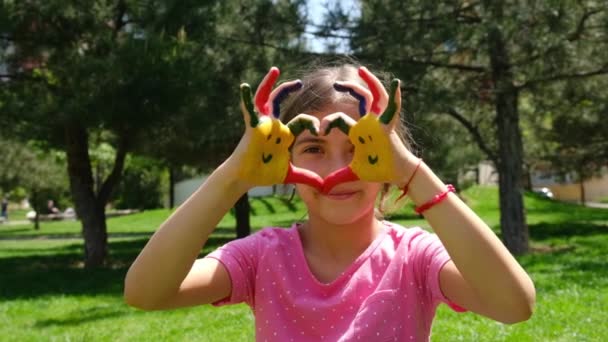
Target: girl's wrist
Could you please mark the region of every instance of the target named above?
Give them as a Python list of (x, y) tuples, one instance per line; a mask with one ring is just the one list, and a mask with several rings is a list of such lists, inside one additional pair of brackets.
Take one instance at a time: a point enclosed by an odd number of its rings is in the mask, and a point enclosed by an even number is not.
[(436, 195), (446, 190), (446, 186), (423, 161), (419, 167), (415, 175), (412, 179), (408, 186), (408, 194), (414, 203), (414, 204), (418, 206), (422, 205), (430, 200)]
[(399, 185), (397, 186), (401, 189), (402, 193), (397, 199), (396, 201), (398, 201), (402, 198), (406, 196), (409, 190), (409, 186), (423, 162), (421, 158), (418, 158), (418, 159), (414, 168), (413, 169), (405, 182), (405, 184)]
[(422, 159), (417, 157), (412, 154), (412, 155), (407, 158), (402, 168), (406, 171), (401, 175), (399, 180), (393, 184), (399, 188), (403, 190), (404, 188), (409, 186), (415, 177), (421, 167), (424, 163)]
[(241, 196), (245, 193), (249, 191), (253, 186), (239, 177), (239, 166), (234, 164), (234, 160), (228, 159), (215, 170), (214, 173), (218, 173), (225, 185), (226, 189), (232, 191), (234, 190), (237, 195)]

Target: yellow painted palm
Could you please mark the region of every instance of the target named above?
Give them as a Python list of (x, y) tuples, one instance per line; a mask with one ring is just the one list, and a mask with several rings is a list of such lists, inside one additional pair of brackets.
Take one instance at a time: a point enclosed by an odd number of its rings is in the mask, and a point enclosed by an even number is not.
[(241, 105), (250, 139), (247, 149), (239, 170), (239, 174), (241, 178), (255, 185), (270, 185), (284, 183), (304, 183), (318, 188), (322, 187), (322, 179), (312, 172), (295, 167), (290, 162), (289, 148), (297, 135), (304, 129), (315, 129), (309, 122), (298, 121), (285, 125), (278, 119), (280, 111), (279, 103), (292, 92), (299, 90), (303, 84), (298, 80), (284, 83), (271, 92), (272, 88), (280, 73), (278, 68), (272, 67), (262, 82), (255, 95), (255, 106), (258, 110), (256, 114), (252, 100), (250, 86), (245, 83), (240, 86), (241, 100)]
[(334, 127), (341, 129), (348, 136), (350, 141), (354, 146), (354, 153), (352, 161), (349, 165), (330, 174), (324, 179), (323, 191), (327, 193), (335, 186), (340, 183), (358, 180), (377, 182), (392, 182), (396, 177), (392, 146), (389, 137), (389, 133), (395, 125), (395, 120), (400, 110), (401, 105), (400, 88), (400, 82), (397, 78), (391, 82), (388, 105), (382, 114), (378, 114), (381, 110), (378, 102), (380, 98), (380, 92), (375, 83), (370, 79), (374, 77), (367, 69), (361, 68), (358, 73), (368, 85), (371, 91), (372, 103), (368, 107), (369, 96), (363, 95), (362, 87), (350, 82), (336, 83), (334, 86), (336, 90), (349, 93), (359, 100), (359, 110), (361, 117), (354, 125), (350, 126), (342, 119), (338, 119), (330, 124), (326, 133)]

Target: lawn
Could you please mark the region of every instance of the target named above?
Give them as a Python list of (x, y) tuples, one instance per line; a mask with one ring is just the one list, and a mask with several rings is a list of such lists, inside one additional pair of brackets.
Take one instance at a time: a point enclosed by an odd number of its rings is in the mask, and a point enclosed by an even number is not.
[[(253, 340), (253, 318), (248, 308), (242, 305), (218, 308), (207, 306), (161, 312), (143, 312), (128, 307), (122, 301), (122, 284), (127, 268), (154, 230), (170, 213), (167, 209), (108, 219), (111, 253), (110, 266), (94, 271), (84, 270), (81, 263), (82, 245), (79, 222), (43, 222), (39, 231), (34, 231), (30, 225), (0, 226), (0, 341), (130, 341), (167, 340), (236, 341)], [(608, 335), (608, 311), (604, 307), (608, 302), (608, 270), (605, 259), (608, 254), (608, 210), (586, 208), (575, 205), (558, 203), (526, 193), (526, 205), (533, 252), (518, 259), (534, 279), (537, 290), (537, 305), (533, 317), (525, 323), (508, 326), (468, 313), (455, 314), (442, 304), (433, 328), (433, 341), (601, 341)], [(252, 199), (252, 224), (256, 230), (265, 225), (285, 225), (304, 216), (303, 204), (298, 201), (290, 203), (283, 198), (268, 197)], [(465, 200), (493, 229), (498, 230), (497, 189), (474, 187), (462, 193)], [(234, 237), (234, 216), (229, 213), (223, 218), (202, 254), (206, 253)], [(411, 207), (407, 206), (392, 217), (394, 221), (407, 226), (420, 225), (426, 227), (424, 221), (411, 214)]]

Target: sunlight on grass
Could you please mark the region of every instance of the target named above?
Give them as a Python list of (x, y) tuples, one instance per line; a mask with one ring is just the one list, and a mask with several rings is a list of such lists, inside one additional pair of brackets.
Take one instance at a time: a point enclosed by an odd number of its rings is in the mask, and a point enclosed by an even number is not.
[[(44, 222), (38, 232), (29, 225), (0, 227), (0, 341), (77, 340), (112, 341), (155, 340), (250, 341), (254, 338), (253, 315), (245, 305), (216, 308), (208, 306), (160, 312), (143, 312), (126, 306), (122, 300), (122, 284), (127, 268), (151, 235), (170, 214), (170, 210), (152, 210), (138, 214), (108, 219), (111, 266), (97, 270), (84, 270), (81, 263), (83, 248), (79, 222)], [(608, 268), (604, 265), (608, 252), (608, 210), (585, 208), (580, 206), (556, 202), (527, 193), (525, 199), (533, 253), (517, 258), (535, 281), (537, 292), (536, 311), (529, 321), (511, 326), (500, 324), (470, 313), (458, 314), (441, 305), (433, 329), (433, 341), (601, 341), (608, 333), (608, 312), (604, 307), (608, 300)], [(251, 220), (254, 231), (268, 225), (288, 226), (295, 220), (303, 219), (305, 213), (302, 201), (287, 202), (284, 197), (251, 198), (252, 213)], [(496, 188), (473, 187), (459, 194), (489, 225), (499, 232), (498, 194)], [(228, 213), (221, 221), (202, 254), (207, 253), (234, 238), (234, 214)], [(409, 204), (389, 218), (403, 225), (429, 228), (425, 221), (413, 213)]]

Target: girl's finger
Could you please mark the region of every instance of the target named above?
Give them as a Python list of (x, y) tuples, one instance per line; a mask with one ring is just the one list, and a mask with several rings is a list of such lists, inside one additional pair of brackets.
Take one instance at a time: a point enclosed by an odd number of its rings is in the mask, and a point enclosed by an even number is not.
[(292, 81), (283, 83), (272, 92), (269, 97), (268, 101), (266, 105), (268, 108), (268, 113), (272, 113), (273, 116), (278, 119), (280, 115), (280, 103), (287, 98), (289, 94), (298, 90), (302, 88), (302, 82), (299, 80)]
[(311, 134), (316, 136), (318, 135), (320, 123), (317, 117), (308, 114), (299, 114), (287, 123), (288, 127), (294, 136), (296, 137), (305, 130), (308, 129), (311, 133)]
[(254, 110), (251, 93), (251, 88), (247, 83), (243, 83), (240, 87), (240, 94), (241, 100), (240, 105), (243, 116), (246, 126), (255, 127), (258, 125), (259, 121), (258, 117)]
[(333, 128), (337, 128), (347, 135), (348, 135), (351, 127), (357, 123), (353, 118), (346, 114), (342, 112), (337, 112), (326, 116), (322, 119), (319, 127), (319, 131), (324, 135), (328, 135)]
[(270, 93), (272, 88), (281, 73), (277, 67), (272, 67), (266, 75), (258, 87), (255, 96), (255, 105), (259, 112), (265, 115), (270, 115), (269, 109), (267, 105)]
[(366, 82), (372, 94), (373, 98), (373, 102), (371, 106), (371, 112), (378, 114), (382, 113), (386, 106), (388, 101), (388, 93), (387, 93), (379, 79), (374, 75), (365, 67), (361, 66), (358, 71), (359, 76)]
[(389, 131), (393, 129), (398, 121), (401, 107), (401, 102), (400, 79), (394, 79), (391, 83), (390, 90), (391, 91), (389, 100), (388, 105), (385, 110), (382, 114), (379, 119), (384, 125), (386, 125)]
[(373, 102), (373, 97), (371, 92), (367, 89), (361, 85), (353, 82), (335, 82), (334, 87), (337, 91), (350, 93), (354, 97), (359, 101), (359, 112), (360, 116), (363, 116), (370, 112), (370, 109)]

